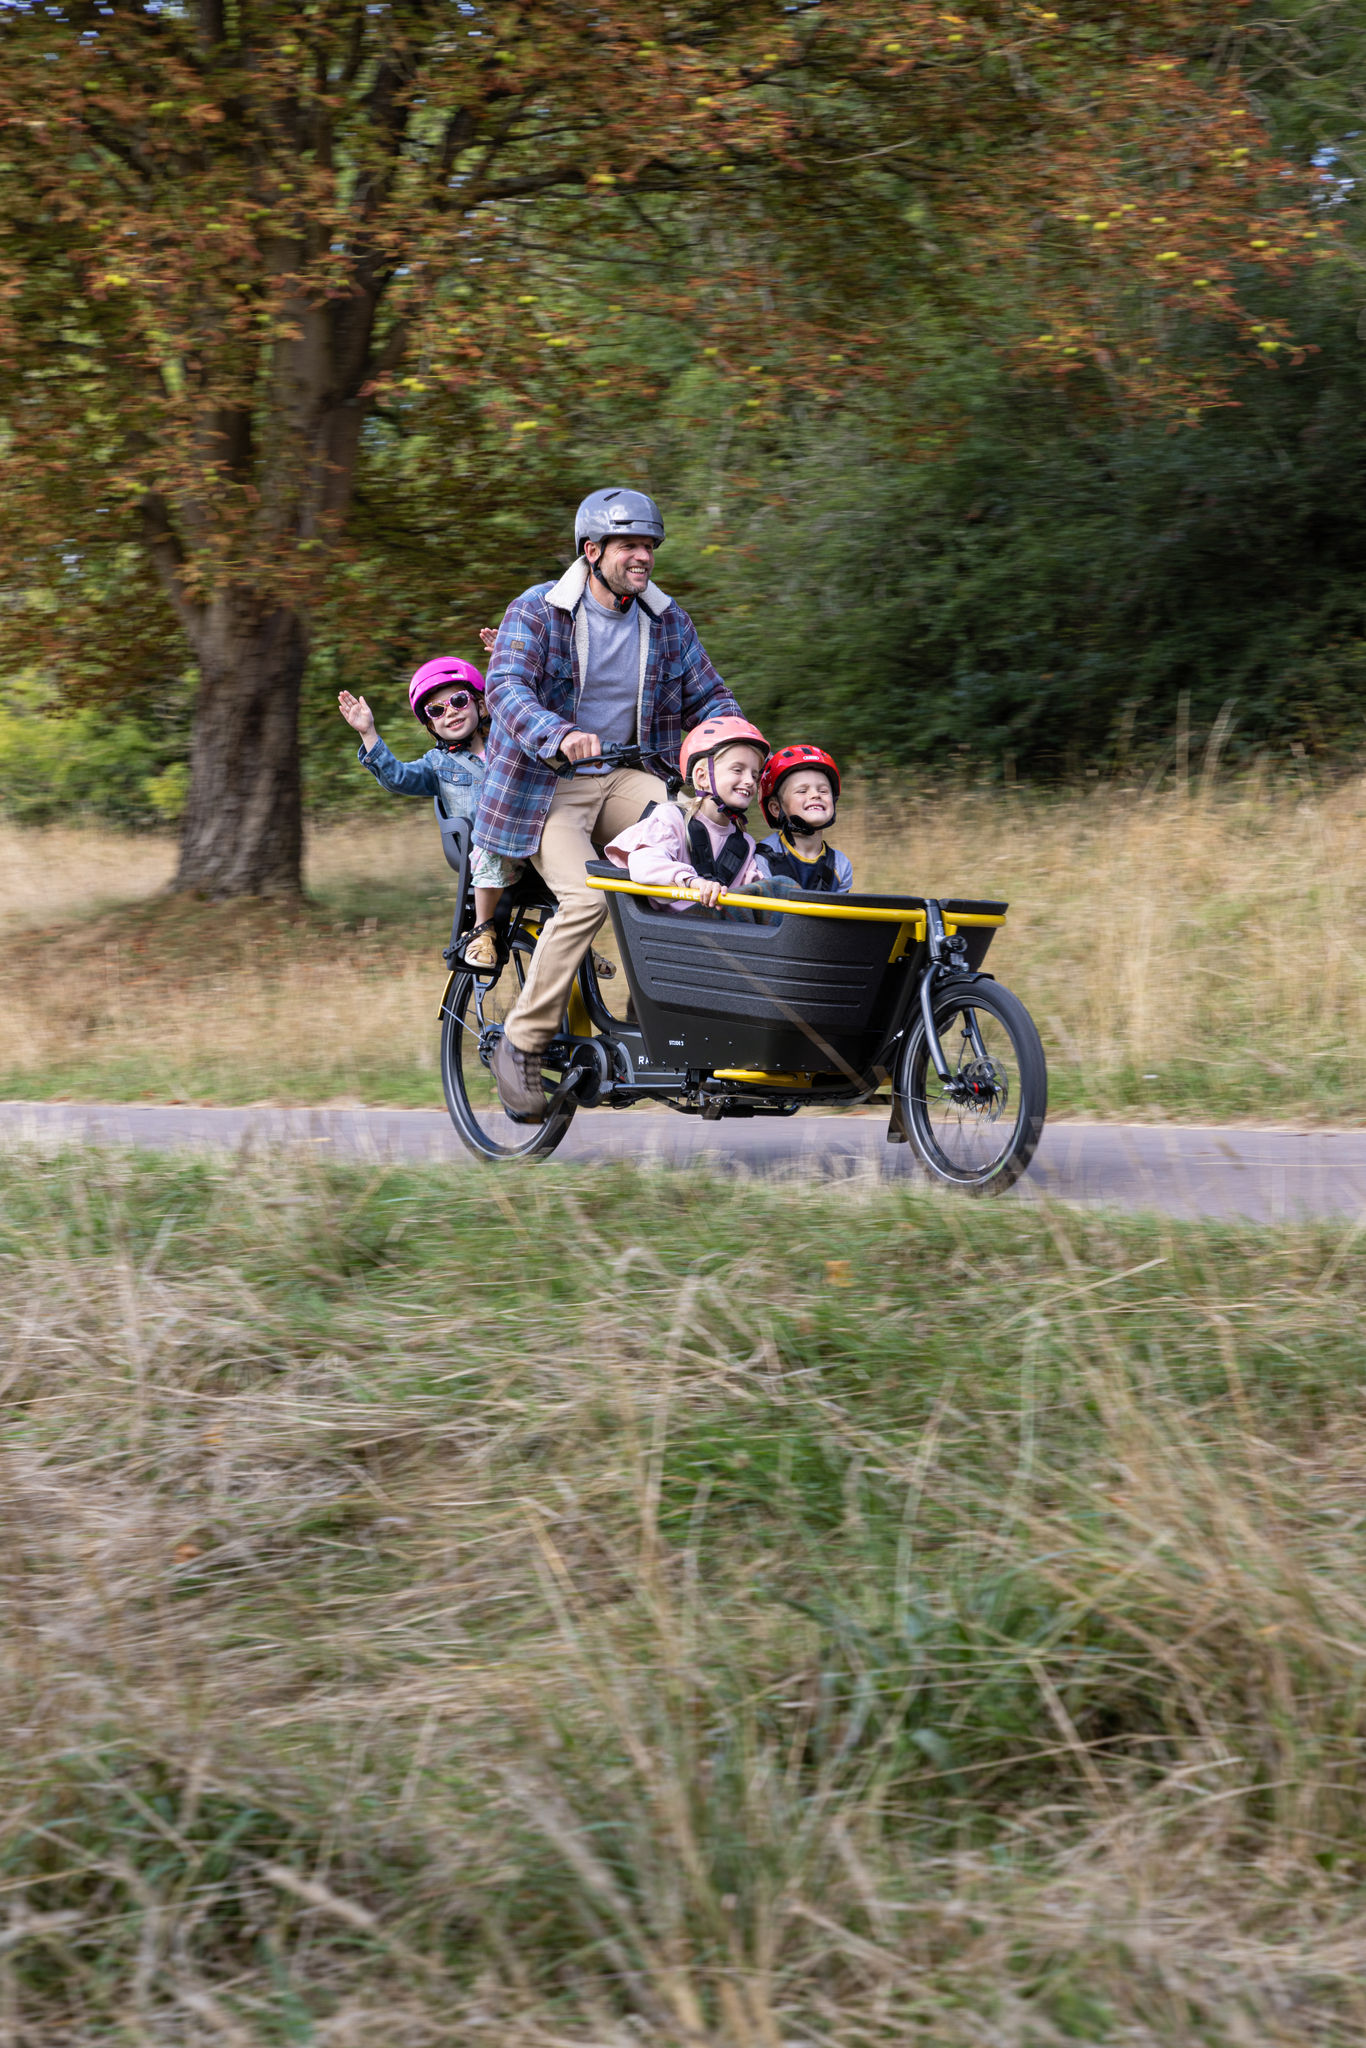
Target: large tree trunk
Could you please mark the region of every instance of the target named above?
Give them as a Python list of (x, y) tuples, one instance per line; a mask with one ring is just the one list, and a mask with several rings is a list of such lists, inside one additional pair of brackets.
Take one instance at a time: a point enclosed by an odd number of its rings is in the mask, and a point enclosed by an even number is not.
[(219, 896), (296, 895), (301, 891), (302, 805), (298, 717), (301, 683), (308, 647), (307, 621), (298, 610), (265, 607), (248, 592), (235, 587), (212, 599), (192, 632), (201, 675), (195, 713), (190, 786), (175, 887)]

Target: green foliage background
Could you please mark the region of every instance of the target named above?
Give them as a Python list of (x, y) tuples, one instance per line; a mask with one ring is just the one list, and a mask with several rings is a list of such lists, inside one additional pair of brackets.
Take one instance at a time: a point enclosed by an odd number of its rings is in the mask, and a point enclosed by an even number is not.
[(933, 462), (887, 453), (893, 422), (855, 418), (797, 435), (782, 468), (782, 489), (754, 507), (744, 540), (745, 601), (730, 604), (710, 564), (700, 565), (716, 647), (761, 714), (784, 733), (800, 727), (857, 752), (904, 762), (963, 762), (1050, 777), (1168, 744), (1185, 700), (1193, 730), (1208, 731), (1226, 705), (1235, 749), (1294, 744), (1335, 759), (1362, 746), (1366, 646), (1361, 582), (1364, 344), (1334, 288), (1291, 312), (1313, 352), (1300, 369), (1245, 375), (1237, 401), (1192, 429), (1086, 413), (1070, 393), (1019, 387), (980, 353), (952, 366), (961, 427), (951, 456)]
[[(1088, 390), (1020, 385), (984, 344), (951, 348), (910, 387), (854, 396), (838, 415), (793, 413), (783, 432), (745, 437), (729, 389), (703, 365), (685, 359), (662, 383), (654, 411), (629, 441), (585, 404), (570, 462), (526, 450), (527, 475), (493, 472), (479, 494), (500, 504), (496, 525), (470, 524), (458, 478), (448, 501), (430, 482), (417, 527), (404, 505), (414, 454), (397, 444), (378, 447), (366, 501), (367, 546), (393, 563), (390, 663), (358, 664), (340, 639), (314, 653), (307, 754), (314, 803), (345, 802), (356, 781), (332, 703), (342, 680), (370, 695), (400, 752), (409, 738), (403, 688), (410, 665), (442, 647), (479, 658), (474, 634), (525, 584), (560, 573), (577, 495), (613, 470), (644, 481), (666, 500), (670, 528), (658, 580), (694, 613), (714, 658), (771, 737), (812, 736), (863, 762), (1050, 778), (1159, 757), (1184, 719), (1199, 746), (1223, 713), (1227, 759), (1293, 747), (1338, 763), (1366, 746), (1366, 594), (1360, 573), (1366, 522), (1358, 481), (1366, 467), (1366, 356), (1347, 272), (1310, 282), (1288, 310), (1309, 350), (1300, 367), (1247, 372), (1236, 385), (1237, 402), (1179, 429), (1163, 418), (1119, 419)], [(951, 446), (924, 451), (917, 427), (951, 419)]]

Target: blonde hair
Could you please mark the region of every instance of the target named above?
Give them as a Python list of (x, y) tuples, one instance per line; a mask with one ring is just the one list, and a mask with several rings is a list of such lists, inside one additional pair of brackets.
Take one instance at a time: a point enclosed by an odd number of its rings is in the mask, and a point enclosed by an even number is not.
[(699, 791), (690, 779), (681, 789), (675, 801), (685, 820), (689, 822), (697, 815), (706, 793)]

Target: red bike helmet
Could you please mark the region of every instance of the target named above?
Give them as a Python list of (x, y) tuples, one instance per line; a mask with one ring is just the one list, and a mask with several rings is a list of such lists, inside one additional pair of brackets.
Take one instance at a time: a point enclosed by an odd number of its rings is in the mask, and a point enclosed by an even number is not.
[(741, 717), (723, 716), (710, 719), (688, 732), (682, 744), (679, 758), (680, 774), (685, 784), (691, 782), (693, 766), (702, 761), (708, 761), (729, 746), (743, 744), (756, 748), (765, 759), (769, 752), (768, 743), (757, 727)]
[(787, 776), (803, 767), (817, 767), (829, 776), (836, 804), (840, 795), (840, 774), (834, 759), (824, 750), (810, 744), (797, 744), (782, 748), (771, 754), (761, 776), (759, 792), (761, 808), (765, 817), (769, 817), (768, 805)]
[(462, 685), (482, 695), (485, 688), (484, 676), (481, 671), (466, 661), (451, 657), (437, 657), (423, 664), (412, 676), (409, 688), (410, 705), (415, 716), (426, 723), (421, 707), (424, 700), (439, 689), (457, 685)]

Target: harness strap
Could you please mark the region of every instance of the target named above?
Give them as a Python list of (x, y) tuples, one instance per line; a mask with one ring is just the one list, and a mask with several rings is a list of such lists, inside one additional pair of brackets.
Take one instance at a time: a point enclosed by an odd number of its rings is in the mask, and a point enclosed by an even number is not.
[(837, 893), (837, 872), (833, 851), (828, 844), (824, 845), (820, 858), (814, 862), (801, 860), (779, 835), (777, 851), (764, 847), (763, 852), (771, 873), (783, 876), (796, 882), (806, 891), (814, 893)]
[(693, 867), (704, 879), (715, 879), (727, 890), (746, 864), (750, 851), (747, 836), (735, 825), (719, 851), (714, 854), (710, 836), (701, 820), (695, 817), (688, 821), (687, 833), (689, 849)]

